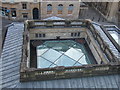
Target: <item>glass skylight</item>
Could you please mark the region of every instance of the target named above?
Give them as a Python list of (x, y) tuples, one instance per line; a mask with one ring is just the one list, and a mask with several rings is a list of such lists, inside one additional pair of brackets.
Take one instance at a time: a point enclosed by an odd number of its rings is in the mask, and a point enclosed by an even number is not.
[(46, 68), (60, 66), (79, 66), (87, 64), (93, 64), (92, 60), (91, 59), (90, 54), (88, 57), (87, 50), (86, 52), (85, 48), (83, 44), (80, 44), (72, 40), (57, 40), (59, 41), (55, 40), (57, 41), (46, 41), (41, 45), (37, 46), (37, 68)]
[(120, 45), (120, 43), (119, 38), (120, 40), (120, 35), (115, 31), (108, 31), (115, 41)]

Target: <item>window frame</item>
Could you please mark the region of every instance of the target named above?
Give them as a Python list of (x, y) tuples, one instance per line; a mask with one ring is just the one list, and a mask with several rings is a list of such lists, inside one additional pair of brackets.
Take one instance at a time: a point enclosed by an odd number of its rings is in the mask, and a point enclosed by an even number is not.
[(73, 13), (74, 5), (72, 4), (71, 3), (68, 7), (68, 14), (72, 14)]
[(27, 9), (27, 3), (22, 3), (22, 9)]
[(57, 10), (58, 8), (58, 14), (62, 14), (63, 12), (63, 4), (59, 4)]
[(47, 14), (52, 14), (52, 4), (47, 4)]
[[(28, 13), (22, 13), (23, 19), (28, 19)], [(27, 17), (25, 17), (26, 14)]]
[(17, 8), (11, 8), (11, 15), (12, 17), (16, 17), (17, 16), (16, 9)]

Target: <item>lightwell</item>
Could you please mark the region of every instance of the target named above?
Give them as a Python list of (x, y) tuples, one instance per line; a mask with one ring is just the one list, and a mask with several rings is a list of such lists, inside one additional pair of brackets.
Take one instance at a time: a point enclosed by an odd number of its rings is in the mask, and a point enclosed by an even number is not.
[(87, 51), (84, 45), (85, 44), (81, 44), (72, 40), (56, 40), (52, 41), (46, 41), (42, 44), (38, 46), (37, 47), (37, 68), (47, 68), (61, 66), (80, 66), (88, 64), (95, 64), (95, 62), (94, 58), (92, 54), (90, 55)]
[(20, 81), (22, 82), (40, 80), (47, 80), (58, 79), (73, 78), (97, 75), (101, 75), (110, 74), (120, 73), (120, 64), (119, 60), (113, 53), (109, 47), (109, 45), (107, 44), (99, 31), (100, 26), (96, 28), (91, 21), (87, 20), (41, 20), (37, 21), (31, 20), (33, 21), (29, 20), (25, 22), (25, 29), (23, 37), (24, 38), (23, 43), (22, 59), (21, 63), (20, 74)]

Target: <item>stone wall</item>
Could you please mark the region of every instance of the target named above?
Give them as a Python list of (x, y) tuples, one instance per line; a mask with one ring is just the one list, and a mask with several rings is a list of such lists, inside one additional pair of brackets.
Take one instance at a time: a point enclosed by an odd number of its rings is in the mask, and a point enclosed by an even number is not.
[[(63, 22), (67, 22), (67, 23), (65, 23), (69, 25), (63, 25), (65, 27), (63, 28), (55, 28), (53, 25), (54, 22), (57, 22), (55, 21), (47, 21), (48, 22), (52, 23), (51, 26), (47, 27), (46, 22), (45, 24), (46, 21), (37, 21), (38, 22), (39, 22), (39, 26), (38, 24), (37, 26), (34, 24), (36, 21), (27, 21), (25, 23), (25, 31), (23, 36), (24, 38), (23, 48), (23, 52), (21, 64), (20, 77), (20, 81), (24, 82), (28, 81), (41, 80), (47, 80), (56, 79), (81, 77), (88, 76), (100, 75), (113, 74), (119, 74), (120, 72), (120, 63), (115, 57), (107, 45), (101, 37), (99, 33), (100, 32), (97, 32), (90, 21), (87, 20), (83, 21), (76, 20), (72, 21), (62, 21)], [(30, 39), (34, 38), (33, 37), (32, 34), (36, 33), (43, 32), (45, 33), (49, 31), (49, 33), (57, 32), (61, 33), (67, 31), (69, 31), (68, 30), (72, 32), (73, 31), (82, 31), (82, 36), (80, 37), (84, 37), (86, 40), (92, 52), (93, 53), (96, 60), (98, 64), (92, 65), (75, 66), (71, 67), (65, 67), (63, 66), (51, 68), (43, 68), (45, 69), (39, 68), (41, 69), (34, 68), (30, 68), (30, 57), (29, 59), (30, 52), (29, 47)], [(77, 22), (77, 23), (73, 25), (76, 25), (76, 27), (81, 26), (82, 28), (83, 29), (79, 28), (72, 28), (71, 22)], [(83, 23), (81, 24), (76, 24), (79, 22), (78, 21)], [(53, 35), (52, 34), (51, 39), (55, 36)], [(107, 58), (106, 59), (104, 55), (106, 55)], [(53, 27), (51, 28), (52, 25)], [(39, 39), (41, 40), (40, 37)], [(59, 20), (58, 22), (60, 22)], [(69, 22), (70, 22), (69, 24), (68, 23)], [(44, 23), (44, 26), (43, 24)], [(84, 30), (83, 28), (84, 27)], [(36, 28), (38, 29), (35, 29)]]
[[(73, 1), (69, 0), (69, 1), (53, 2), (49, 2), (45, 1), (47, 2), (42, 2), (41, 5), (41, 17), (42, 19), (53, 16), (56, 16), (67, 19), (78, 19), (79, 11), (80, 7), (80, 3), (77, 1)], [(52, 13), (51, 14), (47, 14), (47, 5), (50, 4), (52, 5)], [(62, 14), (58, 14), (58, 5), (61, 4), (63, 5), (63, 10)], [(70, 4), (71, 4), (75, 5), (73, 6), (73, 10), (72, 14), (68, 14), (68, 8)]]
[[(16, 10), (16, 17), (12, 17), (11, 12), (9, 13), (9, 17), (8, 18), (12, 20), (17, 20), (21, 21), (29, 19), (33, 19), (33, 9), (36, 8), (39, 10), (38, 14), (39, 12), (39, 17), (40, 19), (40, 3), (24, 2), (17, 2), (15, 3), (2, 3), (2, 6), (7, 8), (7, 9), (11, 10), (11, 8), (15, 8)], [(22, 7), (22, 3), (26, 3), (27, 5), (27, 9), (23, 9)], [(26, 13), (28, 16), (28, 18), (24, 19), (26, 18), (23, 18), (23, 13)]]
[[(67, 1), (69, 0), (65, 1), (65, 0), (61, 2), (57, 1), (57, 2), (52, 1), (48, 1), (34, 2), (26, 2), (28, 1), (24, 2), (20, 1), (21, 2), (16, 2), (12, 3), (8, 2), (4, 2), (2, 3), (2, 7), (6, 7), (8, 9), (15, 8), (16, 10), (16, 14), (17, 14), (16, 18), (14, 18), (11, 16), (11, 12), (10, 11), (9, 16), (8, 18), (14, 20), (27, 20), (23, 18), (23, 13), (27, 13), (28, 14), (28, 18), (26, 19), (33, 19), (33, 9), (36, 8), (38, 9), (39, 17), (38, 19), (43, 19), (48, 17), (55, 16), (61, 17), (67, 19), (78, 19), (79, 12), (80, 6), (80, 4), (78, 0), (74, 1), (71, 0)], [(47, 4), (52, 4), (52, 12), (51, 14), (47, 14)], [(63, 12), (62, 14), (58, 14), (58, 6), (59, 4), (63, 4)], [(68, 14), (68, 8), (70, 4), (71, 4), (75, 5), (73, 6), (73, 10), (72, 14)], [(27, 9), (22, 9), (22, 3), (26, 3), (27, 5)]]

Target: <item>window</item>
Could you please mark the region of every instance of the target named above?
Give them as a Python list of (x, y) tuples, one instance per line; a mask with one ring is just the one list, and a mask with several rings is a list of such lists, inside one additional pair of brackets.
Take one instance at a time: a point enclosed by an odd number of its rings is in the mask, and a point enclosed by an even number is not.
[(39, 37), (41, 37), (41, 34), (39, 34)]
[(34, 2), (37, 2), (37, 0), (34, 0)]
[(7, 12), (7, 7), (5, 7), (5, 12)]
[(26, 19), (28, 18), (28, 13), (23, 13), (23, 18)]
[(73, 10), (73, 4), (70, 4), (68, 8), (68, 14), (72, 14)]
[(35, 37), (38, 38), (39, 37), (38, 34), (35, 34)]
[(59, 4), (58, 7), (58, 14), (62, 14), (63, 9), (63, 5), (61, 4)]
[(74, 33), (74, 36), (77, 36), (77, 33)]
[(5, 11), (5, 9), (6, 8), (2, 7), (2, 11)]
[(11, 3), (14, 3), (14, 0), (10, 0)]
[(71, 33), (71, 36), (73, 36), (73, 33)]
[(45, 34), (43, 34), (43, 37), (45, 37)]
[(80, 36), (80, 32), (75, 32), (70, 34), (72, 35), (70, 36), (75, 37)]
[(78, 32), (78, 36), (80, 36), (80, 32)]
[(35, 34), (35, 38), (38, 38), (45, 37), (45, 34), (41, 34), (37, 33)]
[(11, 8), (11, 13), (12, 17), (16, 17), (16, 8)]
[(27, 9), (27, 4), (25, 3), (23, 3), (22, 6), (23, 9)]
[(3, 10), (4, 15), (7, 15), (7, 8), (5, 7), (1, 7), (2, 12)]
[(49, 4), (47, 6), (47, 14), (51, 14), (52, 12), (52, 6), (53, 5)]

